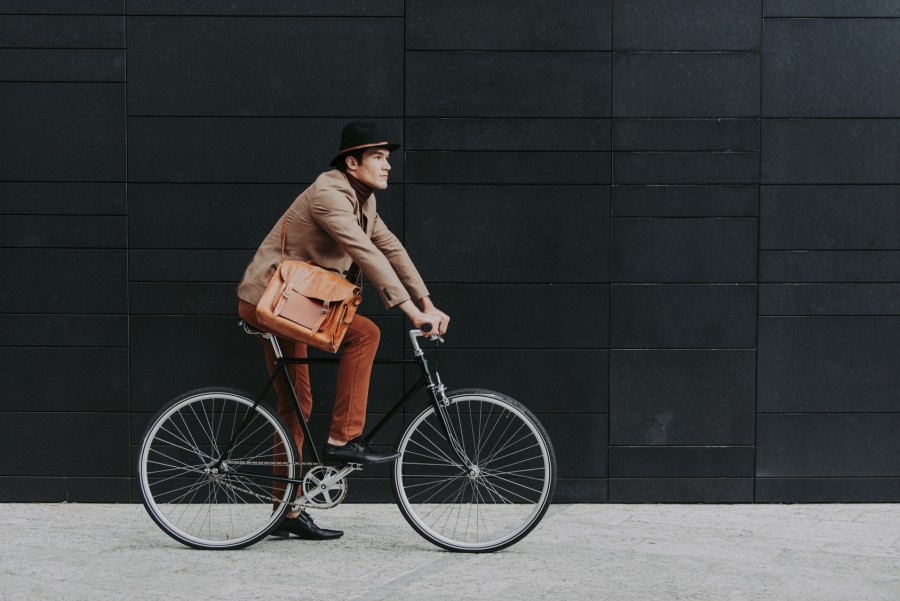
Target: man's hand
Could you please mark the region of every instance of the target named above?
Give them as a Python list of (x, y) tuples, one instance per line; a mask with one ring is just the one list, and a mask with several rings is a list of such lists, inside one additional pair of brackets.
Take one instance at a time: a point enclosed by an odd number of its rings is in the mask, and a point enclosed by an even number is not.
[(410, 300), (405, 301), (398, 306), (409, 318), (417, 328), (421, 330), (425, 323), (431, 324), (433, 332), (440, 336), (444, 335), (448, 328), (450, 319), (448, 315), (439, 310), (434, 306), (429, 297), (425, 297), (419, 300), (422, 307), (422, 311)]
[(424, 317), (423, 322), (432, 324), (432, 331), (441, 336), (445, 334), (448, 328), (450, 319), (446, 314), (435, 308), (431, 308), (430, 310), (422, 313)]
[(429, 295), (420, 299), (420, 304), (426, 317), (425, 321), (432, 324), (433, 329), (439, 336), (443, 336), (446, 332), (448, 328), (450, 319), (448, 315), (437, 309), (432, 302)]

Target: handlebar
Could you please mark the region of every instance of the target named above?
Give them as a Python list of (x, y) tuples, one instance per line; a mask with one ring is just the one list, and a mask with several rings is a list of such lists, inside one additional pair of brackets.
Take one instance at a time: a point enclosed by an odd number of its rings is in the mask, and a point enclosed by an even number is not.
[(422, 325), (422, 329), (413, 329), (409, 331), (409, 335), (415, 354), (418, 355), (422, 353), (422, 351), (418, 343), (418, 337), (424, 337), (439, 342), (444, 342), (443, 338), (436, 333), (432, 334), (428, 334), (433, 330), (431, 324), (427, 323)]
[(432, 323), (425, 323), (418, 332), (422, 335), (427, 338), (439, 342), (444, 342), (443, 338), (437, 333), (432, 333), (433, 327)]

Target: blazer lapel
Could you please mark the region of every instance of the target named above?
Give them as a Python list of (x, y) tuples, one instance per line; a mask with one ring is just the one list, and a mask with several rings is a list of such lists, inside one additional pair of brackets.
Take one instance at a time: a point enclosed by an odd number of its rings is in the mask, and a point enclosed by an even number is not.
[(374, 192), (363, 205), (362, 212), (364, 219), (365, 226), (364, 230), (367, 236), (371, 238), (374, 229), (374, 225), (376, 217), (376, 201)]

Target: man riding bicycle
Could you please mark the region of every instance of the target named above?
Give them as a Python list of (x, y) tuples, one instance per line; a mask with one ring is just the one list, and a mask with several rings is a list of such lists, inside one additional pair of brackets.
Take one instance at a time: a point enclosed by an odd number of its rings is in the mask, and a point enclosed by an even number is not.
[[(444, 335), (450, 318), (435, 307), (423, 281), (404, 248), (377, 213), (374, 191), (387, 189), (390, 169), (389, 154), (400, 146), (390, 142), (373, 123), (349, 123), (342, 131), (340, 150), (330, 164), (334, 169), (323, 173), (297, 197), (265, 238), (245, 272), (237, 290), (240, 318), (257, 329), (266, 330), (256, 319), (256, 309), (272, 275), (282, 260), (311, 260), (354, 281), (361, 272), (375, 285), (386, 307), (401, 309), (418, 329), (429, 323), (434, 332)], [(323, 449), (323, 459), (327, 462), (370, 464), (394, 461), (400, 454), (375, 452), (362, 437), (371, 372), (380, 336), (379, 328), (369, 318), (356, 314), (344, 338), (339, 365), (336, 397), (328, 440)], [(274, 535), (287, 537), (291, 535), (310, 540), (335, 539), (344, 532), (317, 527), (307, 512), (290, 513)], [(298, 451), (302, 453), (304, 434), (292, 407), (293, 399), (284, 382), (275, 379), (278, 412), (291, 429)], [(304, 415), (308, 420), (312, 407), (312, 398), (307, 365), (287, 366)], [(306, 344), (279, 337), (279, 342), (286, 356), (306, 358)], [(266, 358), (270, 375), (276, 370), (272, 345), (265, 344)], [(282, 221), (285, 235), (282, 257)]]

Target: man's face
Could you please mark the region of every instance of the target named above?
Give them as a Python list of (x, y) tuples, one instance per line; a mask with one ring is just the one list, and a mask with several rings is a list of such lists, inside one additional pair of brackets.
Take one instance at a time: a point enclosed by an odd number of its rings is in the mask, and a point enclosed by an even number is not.
[(358, 180), (374, 189), (383, 190), (388, 187), (388, 175), (391, 167), (388, 161), (389, 151), (383, 148), (375, 148), (371, 149), (366, 149), (363, 154), (361, 163), (357, 163), (353, 156), (347, 159), (348, 167), (348, 171)]

